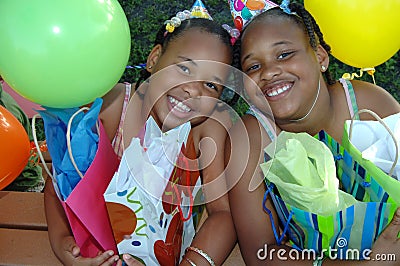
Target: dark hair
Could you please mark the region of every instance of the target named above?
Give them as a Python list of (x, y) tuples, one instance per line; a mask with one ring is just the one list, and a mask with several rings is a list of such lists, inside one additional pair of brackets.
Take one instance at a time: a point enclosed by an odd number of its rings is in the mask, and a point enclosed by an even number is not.
[[(298, 25), (298, 26), (304, 30), (305, 34), (307, 34), (311, 47), (316, 50), (319, 43), (325, 50), (329, 54), (331, 54), (331, 48), (325, 41), (318, 25), (312, 15), (305, 9), (303, 5), (296, 3), (292, 3), (289, 5), (289, 9), (298, 15), (285, 13), (280, 7), (276, 7), (268, 10), (256, 16), (251, 22), (259, 21), (267, 17), (267, 16), (284, 17)], [(233, 65), (240, 69), (240, 51), (241, 41), (239, 40), (235, 44), (233, 56)], [(332, 77), (331, 73), (328, 70), (323, 73), (328, 84), (331, 85), (336, 82)], [(242, 36), (246, 29), (246, 28), (242, 31)]]
[[(213, 34), (219, 37), (222, 42), (232, 49), (232, 46), (230, 42), (230, 36), (228, 32), (220, 25), (214, 21), (208, 19), (200, 18), (190, 18), (192, 19), (183, 20), (180, 26), (175, 28), (172, 33), (166, 33), (166, 29), (164, 25), (158, 30), (153, 46), (160, 45), (162, 46), (162, 50), (163, 52), (167, 49), (170, 42), (181, 36), (186, 32), (191, 29), (197, 28), (202, 30), (208, 33)], [(146, 69), (142, 69), (140, 73), (138, 81), (136, 83), (135, 89), (137, 89), (141, 83), (150, 77), (150, 73)]]

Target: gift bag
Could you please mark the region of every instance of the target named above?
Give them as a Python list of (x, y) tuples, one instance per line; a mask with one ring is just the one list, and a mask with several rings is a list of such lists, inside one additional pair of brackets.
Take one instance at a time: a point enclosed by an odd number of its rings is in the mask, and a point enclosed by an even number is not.
[(346, 135), (344, 145), (350, 149), (355, 149), (359, 151), (353, 151), (358, 155), (360, 155), (377, 166), (389, 175), (395, 177), (399, 180), (400, 176), (400, 163), (398, 160), (398, 152), (400, 137), (400, 113), (397, 113), (384, 118), (383, 119), (373, 112), (369, 110), (364, 109), (359, 111), (359, 113), (368, 113), (373, 116), (377, 120), (364, 120), (362, 121), (353, 119), (346, 121), (345, 128)]
[(99, 251), (112, 250), (116, 251), (114, 240), (103, 195), (113, 175), (117, 169), (119, 161), (113, 149), (102, 124), (98, 118), (102, 100), (97, 98), (87, 113), (83, 113), (81, 109), (76, 108), (66, 109), (60, 109), (48, 108), (40, 113), (44, 122), (46, 138), (50, 155), (52, 156), (53, 172), (52, 178), (55, 190), (65, 211), (77, 244), (81, 250), (81, 255), (85, 257), (96, 257)]
[(104, 195), (106, 202), (115, 240), (120, 254), (128, 253), (146, 265), (177, 265), (181, 259), (186, 249), (190, 244), (195, 234), (194, 219), (196, 219), (193, 207), (195, 198), (200, 194), (201, 183), (196, 158), (193, 141), (190, 133), (190, 126), (189, 122), (167, 132), (162, 133), (153, 118), (151, 116), (145, 124), (144, 136), (133, 138), (128, 148), (124, 151), (119, 168), (112, 179)]
[[(367, 198), (370, 196), (377, 195), (371, 200), (383, 202), (394, 203), (400, 206), (400, 199), (399, 195), (400, 189), (400, 182), (391, 176), (393, 174), (396, 167), (399, 150), (398, 149), (396, 137), (390, 129), (388, 125), (374, 113), (368, 110), (360, 110), (359, 113), (366, 112), (370, 113), (372, 115), (385, 127), (391, 138), (392, 147), (395, 151), (393, 157), (394, 159), (390, 162), (391, 166), (387, 174), (369, 159), (364, 158), (360, 150), (355, 147), (350, 140), (349, 136), (351, 133), (351, 124), (346, 123), (344, 129), (342, 144), (343, 148), (351, 157), (351, 159), (346, 153), (346, 158), (342, 155), (338, 157), (340, 163), (340, 167), (344, 170), (340, 174), (345, 176), (345, 180), (352, 180), (356, 178), (361, 178), (360, 181), (362, 186), (352, 193), (360, 195), (356, 198)], [(350, 182), (344, 182), (343, 185), (349, 186)]]
[[(326, 144), (333, 156), (336, 175), (340, 182), (340, 193), (344, 192), (350, 196), (354, 197), (354, 202), (350, 199), (343, 205), (337, 205), (337, 210), (332, 209), (332, 213), (320, 214), (289, 203), (281, 193), (289, 193), (288, 197), (295, 195), (300, 191), (279, 191), (276, 184), (269, 180), (269, 167), (265, 163), (261, 166), (263, 170), (268, 188), (263, 201), (264, 210), (268, 213), (273, 221), (271, 211), (264, 206), (268, 196), (270, 195), (278, 215), (280, 224), (284, 230), (280, 236), (278, 230), (273, 228), (277, 244), (280, 244), (285, 234), (289, 237), (292, 245), (300, 250), (309, 249), (317, 255), (323, 255), (343, 259), (363, 259), (368, 254), (364, 250), (370, 250), (375, 240), (390, 222), (399, 203), (400, 184), (373, 164), (368, 163), (351, 150), (347, 149), (339, 144), (322, 130), (315, 138)], [(322, 209), (330, 207), (336, 201), (333, 196), (332, 203), (321, 201)], [(266, 155), (272, 157), (272, 153)], [(319, 204), (317, 199), (314, 203)], [(268, 152), (268, 147), (264, 150)]]

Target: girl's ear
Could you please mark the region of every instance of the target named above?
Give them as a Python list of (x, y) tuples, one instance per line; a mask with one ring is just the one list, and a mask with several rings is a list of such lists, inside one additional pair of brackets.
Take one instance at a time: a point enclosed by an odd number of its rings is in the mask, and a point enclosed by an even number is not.
[(148, 56), (146, 64), (146, 68), (148, 72), (152, 73), (155, 65), (156, 65), (162, 53), (162, 46), (159, 44), (158, 44), (154, 46)]
[(320, 68), (324, 68), (327, 69), (329, 64), (329, 55), (325, 49), (320, 45), (318, 45), (317, 50), (316, 52), (318, 61), (320, 65)]

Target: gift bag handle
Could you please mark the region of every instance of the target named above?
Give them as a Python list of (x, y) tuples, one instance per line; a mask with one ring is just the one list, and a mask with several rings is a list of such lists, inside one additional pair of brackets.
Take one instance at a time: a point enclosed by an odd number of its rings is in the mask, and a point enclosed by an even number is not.
[(266, 211), (268, 214), (270, 218), (271, 224), (276, 242), (277, 242), (277, 245), (281, 245), (282, 242), (284, 237), (288, 231), (293, 214), (293, 211), (290, 211), (285, 224), (284, 223), (284, 228), (280, 236), (279, 237), (278, 231), (275, 226), (275, 224), (273, 216), (271, 210), (270, 211), (266, 205), (269, 193), (272, 197), (274, 185), (271, 182), (271, 184), (266, 187), (268, 188), (264, 194), (262, 203), (264, 211)]
[[(189, 208), (189, 212), (186, 218), (183, 215), (183, 211), (181, 206), (182, 200), (178, 189), (177, 186), (174, 186), (174, 192), (175, 192), (178, 199), (178, 208), (180, 215), (181, 219), (183, 222), (187, 221), (191, 218), (194, 201), (193, 195), (190, 189), (190, 173), (188, 170), (184, 171), (186, 172), (186, 186), (185, 186), (188, 190), (190, 202)], [(183, 157), (183, 161), (185, 164), (185, 169), (190, 169), (189, 168), (189, 164), (188, 161), (186, 157)]]
[[(71, 136), (70, 138), (71, 132), (70, 133), (71, 129), (72, 122), (76, 115), (80, 114), (78, 113), (91, 109), (87, 107), (82, 107), (73, 114), (70, 119), (67, 126), (66, 138), (67, 144), (68, 153), (72, 164), (75, 169), (81, 178), (83, 178), (83, 174), (82, 173), (78, 168), (73, 156), (71, 145)], [(38, 143), (35, 124), (36, 124), (36, 118), (41, 116), (39, 114), (35, 114), (32, 118), (32, 134), (34, 143), (36, 147), (37, 152), (45, 170), (49, 176), (50, 177), (54, 180), (55, 180), (52, 174), (48, 168), (41, 151)], [(99, 130), (99, 125), (97, 122), (96, 125), (97, 132), (101, 132)]]
[(395, 145), (396, 153), (394, 161), (392, 166), (388, 174), (390, 176), (392, 176), (396, 165), (398, 160), (398, 150), (399, 150), (396, 138), (394, 134), (390, 128), (388, 127), (381, 117), (374, 112), (368, 109), (362, 109), (357, 112), (354, 115), (351, 120), (349, 131), (349, 140), (351, 140), (353, 127), (353, 123), (357, 114), (365, 113), (369, 113), (371, 115), (378, 121), (381, 123), (391, 136), (393, 140)]
[[(81, 178), (85, 177), (84, 176), (80, 170), (79, 170), (75, 161), (73, 157), (72, 149), (71, 144), (71, 130), (72, 122), (76, 115), (77, 115), (81, 112), (89, 110), (91, 108), (86, 107), (82, 107), (74, 113), (71, 117), (68, 122), (66, 136), (67, 147), (69, 156), (72, 164), (75, 169)], [(96, 128), (98, 133), (100, 132), (98, 123), (96, 123)]]

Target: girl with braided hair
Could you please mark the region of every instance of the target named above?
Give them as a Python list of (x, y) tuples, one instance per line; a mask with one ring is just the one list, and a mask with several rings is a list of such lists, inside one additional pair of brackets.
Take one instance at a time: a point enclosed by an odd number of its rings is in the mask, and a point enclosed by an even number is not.
[[(351, 119), (358, 109), (369, 109), (384, 117), (400, 112), (400, 105), (387, 91), (375, 85), (363, 81), (333, 80), (328, 70), (330, 49), (313, 17), (303, 6), (295, 3), (280, 7), (268, 1), (264, 1), (268, 9), (261, 12), (245, 23), (240, 38), (236, 43), (237, 50), (234, 55), (240, 62), (241, 69), (250, 79), (244, 79), (244, 88), (252, 105), (249, 113), (242, 117), (243, 124), (237, 122), (231, 130), (231, 140), (228, 144), (228, 155), (231, 167), (226, 168), (229, 182), (237, 183), (229, 193), (230, 204), (241, 251), (247, 265), (265, 265), (265, 260), (261, 260), (258, 254), (271, 261), (270, 265), (291, 264), (286, 260), (279, 260), (279, 254), (288, 254), (290, 247), (285, 245), (277, 246), (269, 217), (263, 209), (261, 204), (267, 186), (261, 184), (264, 176), (259, 166), (264, 161), (263, 150), (275, 137), (273, 127), (275, 122), (278, 127), (276, 134), (280, 129), (291, 132), (306, 132), (313, 136), (323, 129), (340, 144), (345, 121)], [(391, 223), (375, 243), (373, 252), (391, 251), (399, 256), (400, 245), (397, 235), (400, 228), (400, 210)], [(335, 263), (354, 265), (372, 263), (372, 261), (331, 261), (325, 260), (324, 265)], [(277, 215), (272, 202), (269, 198), (265, 206), (273, 212), (275, 227), (279, 228)], [(274, 250), (273, 256), (259, 251), (268, 244), (268, 251)], [(310, 261), (294, 261), (293, 265), (312, 265)], [(237, 8), (236, 1), (230, 1), (232, 13), (235, 14)], [(372, 119), (369, 115), (360, 114), (360, 120)], [(243, 157), (247, 152), (249, 160), (245, 162)], [(248, 142), (244, 141), (244, 134), (248, 134)], [(320, 265), (322, 261), (315, 261), (313, 265)], [(254, 190), (254, 179), (259, 186)], [(240, 21), (240, 12), (235, 22)], [(266, 105), (267, 100), (270, 110)]]
[[(131, 139), (139, 135), (149, 116), (152, 116), (163, 132), (190, 121), (191, 127), (188, 142), (193, 143), (195, 154), (195, 159), (198, 163), (201, 179), (208, 217), (197, 232), (185, 255), (173, 263), (159, 262), (163, 265), (221, 265), (234, 246), (236, 238), (231, 217), (223, 173), (224, 168), (223, 153), (226, 135), (231, 122), (228, 112), (218, 110), (219, 99), (225, 86), (230, 71), (232, 60), (232, 52), (231, 37), (225, 29), (212, 20), (203, 18), (190, 18), (182, 19), (171, 28), (169, 24), (183, 14), (179, 12), (174, 20), (170, 19), (159, 31), (153, 48), (148, 56), (145, 69), (141, 78), (135, 86), (136, 92), (130, 97), (130, 84), (117, 84), (113, 90), (103, 97), (104, 102), (100, 116), (108, 136), (113, 142), (115, 150), (120, 155), (129, 144)], [(118, 255), (110, 251), (101, 252), (97, 257), (91, 258), (82, 257), (73, 237), (63, 210), (55, 194), (50, 181), (46, 183), (45, 202), (50, 242), (57, 257), (66, 265), (112, 265), (117, 262), (122, 263)], [(128, 265), (143, 265), (126, 253), (123, 258)]]

